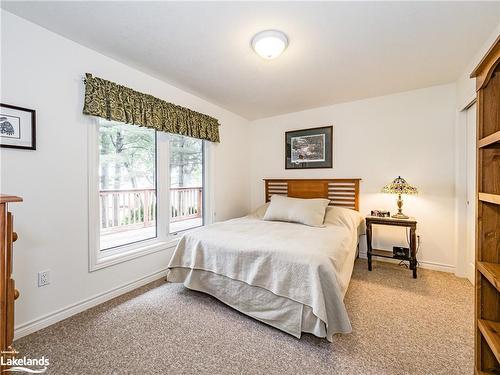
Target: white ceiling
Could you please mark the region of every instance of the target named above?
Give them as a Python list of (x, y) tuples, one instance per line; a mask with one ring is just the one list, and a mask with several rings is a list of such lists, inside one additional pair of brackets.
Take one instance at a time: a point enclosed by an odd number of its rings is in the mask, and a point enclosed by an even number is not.
[[(500, 2), (215, 2), (19, 2), (2, 1), (2, 8), (75, 41), (211, 101), (248, 119), (254, 119), (326, 105), (446, 83), (456, 79), (500, 21)], [(271, 28), (284, 31), (289, 37), (289, 47), (280, 58), (270, 61), (258, 57), (249, 47), (251, 37), (258, 31)]]

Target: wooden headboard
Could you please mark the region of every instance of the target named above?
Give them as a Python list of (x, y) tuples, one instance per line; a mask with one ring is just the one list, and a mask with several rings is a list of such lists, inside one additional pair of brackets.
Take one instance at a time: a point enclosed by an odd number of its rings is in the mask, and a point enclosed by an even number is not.
[(359, 183), (361, 179), (357, 178), (355, 179), (264, 179), (265, 183), (265, 194), (266, 202), (269, 202), (271, 196), (275, 194), (298, 198), (323, 198), (330, 199), (330, 205), (343, 207), (353, 209), (359, 211)]

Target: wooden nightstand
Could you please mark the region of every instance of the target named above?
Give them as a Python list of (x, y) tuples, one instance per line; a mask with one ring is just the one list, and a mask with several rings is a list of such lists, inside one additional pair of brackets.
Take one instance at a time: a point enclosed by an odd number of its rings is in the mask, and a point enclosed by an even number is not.
[[(410, 268), (413, 272), (413, 278), (417, 278), (417, 266), (416, 253), (417, 249), (416, 244), (416, 228), (417, 222), (414, 218), (404, 219), (397, 219), (389, 217), (383, 217), (367, 216), (366, 219), (367, 254), (368, 260), (368, 271), (372, 270), (372, 256), (390, 258), (401, 260), (406, 260), (410, 262)], [(409, 257), (399, 257), (395, 258), (392, 251), (377, 249), (372, 249), (372, 225), (386, 225), (410, 228), (410, 246)]]

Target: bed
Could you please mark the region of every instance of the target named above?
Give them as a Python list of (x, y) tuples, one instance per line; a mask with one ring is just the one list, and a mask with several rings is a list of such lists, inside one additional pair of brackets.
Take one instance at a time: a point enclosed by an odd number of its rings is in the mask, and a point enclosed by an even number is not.
[(327, 198), (330, 202), (322, 228), (295, 223), (263, 220), (268, 205), (263, 206), (248, 216), (214, 224), (186, 233), (179, 242), (169, 263), (167, 281), (183, 283), (187, 288), (210, 294), (236, 310), (299, 338), (304, 331), (331, 341), (335, 333), (349, 333), (352, 329), (343, 300), (348, 287), (357, 253), (358, 240), (363, 220), (358, 211), (359, 197), (359, 179), (341, 179), (284, 180), (265, 180), (265, 195), (267, 203), (274, 194), (298, 198)]

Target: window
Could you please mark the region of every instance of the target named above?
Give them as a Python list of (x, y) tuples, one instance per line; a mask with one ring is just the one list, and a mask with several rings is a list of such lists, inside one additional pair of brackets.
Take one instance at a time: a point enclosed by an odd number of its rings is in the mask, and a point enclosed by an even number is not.
[(173, 134), (169, 135), (170, 189), (170, 233), (175, 233), (203, 225), (203, 170), (204, 162), (203, 141), (198, 139)]
[(184, 136), (157, 132), (153, 129), (99, 119), (96, 126), (90, 126), (89, 193), (89, 219), (90, 271), (101, 268), (156, 251), (175, 246), (179, 233), (206, 224), (211, 216), (207, 214), (210, 206), (205, 198), (207, 191), (205, 181), (207, 165), (206, 145), (204, 141)]
[(118, 123), (102, 122), (99, 126), (99, 174), (100, 250), (105, 250), (147, 239), (155, 238), (157, 233), (156, 220), (156, 134), (155, 130)]

